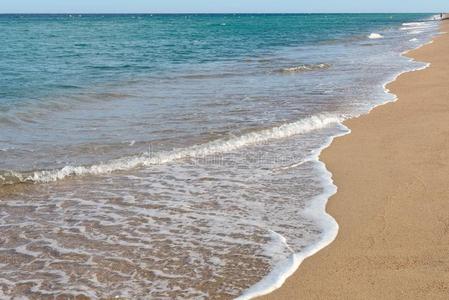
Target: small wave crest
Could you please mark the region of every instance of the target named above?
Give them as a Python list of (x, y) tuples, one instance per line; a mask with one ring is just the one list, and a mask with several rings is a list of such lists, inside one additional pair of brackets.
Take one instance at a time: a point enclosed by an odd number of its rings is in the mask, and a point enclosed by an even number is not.
[(0, 185), (5, 185), (21, 183), (47, 183), (56, 181), (73, 176), (96, 175), (101, 175), (119, 171), (131, 170), (136, 168), (168, 163), (177, 160), (188, 158), (195, 158), (234, 151), (244, 147), (284, 138), (313, 131), (314, 130), (325, 128), (332, 124), (342, 122), (345, 118), (341, 116), (331, 115), (316, 115), (294, 122), (285, 124), (272, 128), (249, 133), (228, 139), (221, 139), (198, 145), (155, 154), (151, 153), (144, 153), (140, 155), (120, 158), (107, 162), (89, 166), (66, 166), (60, 169), (23, 172), (22, 173), (9, 171), (0, 173)]
[(423, 31), (421, 30), (413, 30), (406, 32), (411, 35), (417, 35), (423, 33)]
[(432, 27), (432, 24), (431, 24), (427, 22), (411, 22), (409, 23), (403, 23), (401, 28), (399, 29), (402, 31), (407, 31), (411, 32), (420, 33), (422, 32), (422, 30), (428, 29)]
[(319, 64), (310, 64), (302, 65), (291, 67), (283, 68), (278, 70), (279, 73), (294, 73), (312, 71), (326, 69), (328, 69), (332, 66), (329, 64), (321, 63)]
[(425, 21), (421, 22), (407, 22), (402, 24), (402, 26), (406, 27), (410, 27), (425, 26), (429, 26), (428, 22), (424, 22)]
[(380, 35), (382, 34), (376, 33), (372, 33), (367, 37), (370, 39), (381, 39), (385, 36)]

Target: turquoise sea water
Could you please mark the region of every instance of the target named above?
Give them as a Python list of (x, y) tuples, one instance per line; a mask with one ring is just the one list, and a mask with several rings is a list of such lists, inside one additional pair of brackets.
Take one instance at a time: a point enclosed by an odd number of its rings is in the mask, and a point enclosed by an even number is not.
[(151, 76), (172, 75), (180, 68), (188, 68), (207, 63), (227, 62), (250, 57), (270, 54), (285, 47), (303, 46), (354, 38), (380, 28), (385, 28), (428, 17), (427, 15), (298, 15), (293, 15), (1, 15), (0, 20), (2, 45), (0, 66), (2, 73), (1, 79), (2, 107), (6, 102), (33, 101), (44, 100), (56, 94), (76, 93), (80, 89), (90, 88), (95, 85)]
[[(424, 66), (399, 55), (428, 41), (438, 30), (431, 14), (279, 14), (193, 15), (0, 15), (0, 261), (0, 296), (39, 298), (54, 296), (84, 295), (91, 298), (120, 297), (156, 299), (195, 298), (226, 299), (236, 297), (252, 286), (245, 295), (261, 293), (296, 265), (288, 259), (304, 256), (330, 241), (338, 227), (321, 207), (335, 188), (323, 166), (316, 158), (318, 152), (332, 137), (347, 132), (341, 123), (344, 119), (364, 113), (374, 106), (393, 99), (382, 86), (401, 72)], [(268, 276), (272, 270), (281, 270), (278, 276)]]

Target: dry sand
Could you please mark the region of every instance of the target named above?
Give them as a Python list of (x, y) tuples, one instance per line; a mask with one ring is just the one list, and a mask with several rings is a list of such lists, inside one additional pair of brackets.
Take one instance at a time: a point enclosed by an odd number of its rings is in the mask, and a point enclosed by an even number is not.
[[(340, 225), (339, 235), (332, 244), (304, 262), (296, 274), (289, 279), (282, 288), (263, 298), (270, 299), (449, 299), (449, 33), (436, 37), (433, 43), (407, 54), (417, 60), (433, 63), (425, 70), (403, 74), (387, 87), (400, 98), (397, 102), (380, 106), (367, 115), (346, 122), (352, 133), (336, 140), (322, 155), (322, 159), (333, 174), (339, 192), (329, 200), (327, 209)], [(449, 32), (449, 20), (442, 24), (442, 31)]]

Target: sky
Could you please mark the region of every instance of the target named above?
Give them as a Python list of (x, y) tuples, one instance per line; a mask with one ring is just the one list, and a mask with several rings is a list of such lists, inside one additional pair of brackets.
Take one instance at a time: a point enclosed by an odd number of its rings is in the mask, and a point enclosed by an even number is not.
[(184, 12), (203, 13), (218, 13), (273, 12), (307, 13), (312, 12), (438, 12), (449, 11), (449, 0), (329, 0), (215, 0), (0, 0), (0, 13), (180, 13)]

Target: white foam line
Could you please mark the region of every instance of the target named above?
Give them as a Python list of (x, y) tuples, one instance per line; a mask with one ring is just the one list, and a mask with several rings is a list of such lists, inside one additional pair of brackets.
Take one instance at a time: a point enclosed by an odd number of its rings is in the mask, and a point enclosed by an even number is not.
[(95, 175), (107, 174), (116, 171), (130, 170), (135, 168), (168, 163), (179, 159), (200, 157), (229, 152), (245, 147), (265, 142), (289, 137), (310, 132), (315, 130), (324, 128), (332, 124), (339, 123), (346, 117), (322, 114), (309, 117), (298, 121), (259, 131), (246, 134), (226, 140), (222, 139), (199, 145), (192, 146), (187, 148), (171, 151), (158, 153), (152, 156), (151, 153), (138, 156), (116, 159), (105, 163), (89, 166), (67, 166), (61, 169), (45, 171), (38, 171), (28, 174), (13, 173), (9, 174), (23, 182), (47, 183), (63, 179), (70, 176)]
[[(331, 137), (330, 137), (324, 146), (319, 149), (315, 155), (315, 159), (318, 163), (318, 167), (323, 173), (323, 180), (327, 180), (325, 184), (325, 190), (322, 194), (311, 201), (311, 205), (305, 210), (309, 215), (316, 218), (321, 221), (321, 225), (325, 229), (319, 243), (310, 246), (301, 252), (292, 254), (289, 258), (281, 262), (273, 268), (271, 272), (260, 281), (243, 292), (241, 296), (237, 297), (236, 300), (247, 300), (268, 294), (281, 287), (290, 276), (294, 274), (304, 260), (309, 257), (315, 254), (333, 242), (337, 236), (339, 228), (338, 224), (334, 218), (326, 212), (326, 208), (329, 198), (336, 194), (338, 188), (334, 183), (331, 173), (327, 170), (326, 166), (320, 159), (321, 152), (330, 146), (335, 138), (350, 134), (351, 130), (344, 125), (342, 120), (339, 124), (348, 131)], [(391, 83), (397, 80), (400, 75), (411, 72), (423, 70), (431, 66), (429, 62), (423, 66), (410, 70), (403, 71), (394, 76), (392, 80), (386, 82), (383, 86), (385, 93), (392, 96), (392, 99), (374, 106), (367, 112), (362, 115), (368, 114), (375, 108), (383, 105), (387, 103), (398, 101), (397, 95), (391, 93), (387, 86)], [(400, 56), (404, 56), (411, 51), (433, 43), (433, 39), (429, 42), (421, 45), (413, 49), (401, 53)], [(409, 58), (410, 62), (417, 62), (413, 58)], [(354, 118), (362, 116), (358, 115), (353, 117)]]

